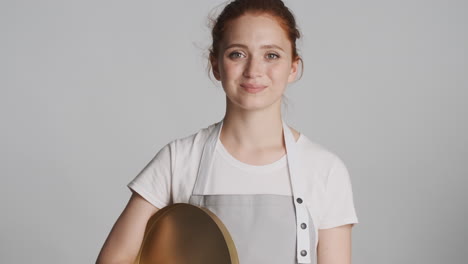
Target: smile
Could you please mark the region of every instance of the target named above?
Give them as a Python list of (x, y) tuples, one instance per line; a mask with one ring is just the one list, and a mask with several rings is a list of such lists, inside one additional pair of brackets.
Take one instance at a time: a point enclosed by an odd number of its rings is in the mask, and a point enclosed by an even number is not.
[(262, 85), (258, 85), (252, 84), (244, 83), (240, 85), (243, 89), (249, 93), (257, 93), (265, 89), (267, 86)]

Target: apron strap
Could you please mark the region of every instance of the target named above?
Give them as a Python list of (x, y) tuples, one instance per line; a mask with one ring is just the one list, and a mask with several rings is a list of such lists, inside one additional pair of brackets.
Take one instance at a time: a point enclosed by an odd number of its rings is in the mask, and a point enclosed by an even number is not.
[(192, 191), (192, 195), (203, 195), (204, 188), (207, 184), (208, 175), (210, 175), (212, 166), (213, 158), (217, 141), (219, 137), (223, 124), (223, 120), (216, 123), (214, 128), (209, 135), (203, 148), (201, 159), (199, 167), (194, 186)]
[(309, 216), (307, 206), (305, 200), (305, 196), (306, 189), (304, 175), (302, 174), (300, 169), (301, 163), (300, 165), (301, 160), (297, 152), (297, 146), (293, 135), (285, 121), (283, 119), (283, 130), (287, 153), (288, 164), (294, 202), (296, 218), (297, 248), (296, 246), (298, 263), (311, 263), (311, 257), (310, 259), (311, 252), (309, 252), (310, 246), (310, 236), (308, 228), (312, 228), (309, 224)]

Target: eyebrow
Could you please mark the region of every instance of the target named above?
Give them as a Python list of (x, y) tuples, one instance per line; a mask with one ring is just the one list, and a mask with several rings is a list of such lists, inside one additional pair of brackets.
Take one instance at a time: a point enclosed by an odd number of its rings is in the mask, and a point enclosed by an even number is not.
[[(262, 45), (261, 48), (264, 49), (268, 49), (275, 48), (280, 50), (284, 52), (284, 50), (279, 46), (274, 44), (270, 44), (268, 45)], [(228, 45), (225, 49), (226, 50), (230, 48), (234, 47), (249, 48), (245, 45), (241, 44), (230, 44), (232, 45)]]

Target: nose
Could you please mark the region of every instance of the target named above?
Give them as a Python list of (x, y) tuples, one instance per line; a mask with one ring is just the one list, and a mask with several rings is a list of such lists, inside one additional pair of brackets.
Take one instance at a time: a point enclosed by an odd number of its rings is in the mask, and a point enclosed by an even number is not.
[(245, 67), (243, 75), (248, 78), (253, 78), (261, 76), (262, 71), (262, 67), (261, 60), (258, 59), (253, 57), (250, 57), (247, 61)]

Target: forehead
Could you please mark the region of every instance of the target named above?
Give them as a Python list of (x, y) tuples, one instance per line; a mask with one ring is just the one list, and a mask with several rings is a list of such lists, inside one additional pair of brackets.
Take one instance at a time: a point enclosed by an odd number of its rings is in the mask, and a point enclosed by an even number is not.
[(223, 38), (222, 45), (225, 46), (235, 43), (244, 44), (250, 47), (254, 47), (269, 44), (274, 44), (280, 46), (285, 50), (290, 49), (290, 42), (285, 31), (281, 26), (276, 18), (267, 14), (245, 14), (238, 18), (228, 22), (225, 29)]

